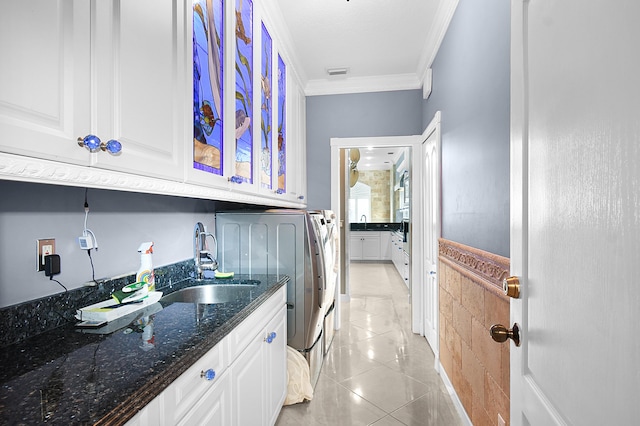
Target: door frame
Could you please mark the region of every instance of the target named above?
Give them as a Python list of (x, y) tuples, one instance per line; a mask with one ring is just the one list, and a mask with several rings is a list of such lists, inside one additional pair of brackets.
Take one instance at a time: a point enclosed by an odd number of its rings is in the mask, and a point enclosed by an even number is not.
[[(423, 140), (423, 135), (412, 135), (410, 136), (358, 137), (350, 138), (330, 138), (331, 154), (331, 209), (336, 215), (339, 224), (342, 230), (345, 224), (340, 214), (342, 210), (342, 189), (340, 185), (341, 168), (340, 157), (341, 149), (354, 148), (363, 148), (371, 146), (378, 147), (411, 147), (411, 170), (412, 176), (422, 176), (422, 168), (421, 148)], [(410, 271), (410, 294), (412, 318), (412, 331), (417, 334), (424, 335), (423, 325), (422, 294), (421, 272), (423, 268), (422, 256), (413, 255), (423, 248), (423, 209), (421, 203), (410, 203), (410, 217), (412, 229)], [(411, 193), (411, 200), (418, 200), (422, 193), (422, 179), (413, 179), (410, 189)], [(350, 294), (350, 286), (348, 280), (348, 273), (345, 273), (345, 292), (335, 299), (349, 300)], [(336, 329), (340, 328), (340, 310), (336, 309)], [(337, 288), (341, 289), (342, 283), (338, 282)]]

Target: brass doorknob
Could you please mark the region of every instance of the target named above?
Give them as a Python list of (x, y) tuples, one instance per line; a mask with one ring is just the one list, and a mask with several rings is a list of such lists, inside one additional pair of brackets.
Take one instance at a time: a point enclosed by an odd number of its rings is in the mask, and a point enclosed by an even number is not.
[(493, 325), (490, 329), (490, 334), (493, 340), (500, 343), (504, 342), (509, 339), (513, 340), (516, 346), (520, 346), (520, 332), (518, 324), (514, 322), (512, 329), (508, 329), (504, 326), (500, 324)]
[(515, 298), (519, 298), (520, 292), (519, 286), (520, 288), (519, 278), (515, 276), (511, 276), (503, 280), (503, 290), (504, 294), (510, 297)]

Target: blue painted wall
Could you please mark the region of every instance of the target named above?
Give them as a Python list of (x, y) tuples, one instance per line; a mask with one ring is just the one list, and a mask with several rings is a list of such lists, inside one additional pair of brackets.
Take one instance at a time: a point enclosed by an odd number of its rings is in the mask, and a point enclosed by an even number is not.
[(331, 137), (398, 136), (421, 134), (439, 109), (442, 113), (442, 183), (443, 187), (442, 234), (444, 238), (504, 256), (509, 257), (509, 174), (510, 10), (508, 1), (490, 0), (461, 0), (433, 65), (433, 82), (431, 95), (427, 101), (422, 100), (422, 91), (408, 91), (307, 97), (307, 144), (308, 206), (313, 209), (326, 208), (330, 205), (330, 141)]
[(55, 238), (56, 251), (61, 257), (61, 273), (54, 277), (69, 289), (77, 288), (91, 281), (94, 274), (96, 279), (109, 278), (134, 273), (139, 268), (140, 258), (137, 250), (141, 242), (150, 241), (154, 243), (153, 265), (161, 266), (193, 258), (193, 231), (195, 223), (199, 221), (214, 230), (215, 222), (214, 213), (218, 203), (214, 201), (125, 192), (88, 189), (89, 212), (87, 227), (94, 232), (98, 243), (98, 251), (93, 250), (91, 259), (78, 246), (77, 237), (82, 235), (85, 217), (84, 209), (85, 189), (81, 188), (0, 180), (0, 283), (0, 308), (61, 292), (63, 287), (45, 277), (44, 272), (36, 272), (36, 239)]
[(309, 209), (327, 209), (331, 206), (330, 193), (330, 138), (353, 137), (403, 136), (421, 134), (422, 94), (421, 90), (404, 91), (318, 96), (308, 97), (306, 101), (307, 133), (307, 201)]
[(436, 111), (442, 111), (442, 181), (443, 187), (442, 234), (445, 238), (509, 258), (509, 158), (510, 104), (510, 7), (508, 1), (486, 0), (460, 0), (459, 4), (432, 67), (433, 73), (432, 94), (424, 104), (423, 128), (429, 123)]

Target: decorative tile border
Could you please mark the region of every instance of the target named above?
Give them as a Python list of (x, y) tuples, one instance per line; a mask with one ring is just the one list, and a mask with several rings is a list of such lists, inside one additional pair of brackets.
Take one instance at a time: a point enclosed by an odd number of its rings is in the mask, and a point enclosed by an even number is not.
[(483, 283), (486, 288), (499, 295), (507, 298), (503, 292), (503, 280), (509, 276), (510, 263), (510, 259), (452, 241), (441, 238), (439, 240), (439, 259), (462, 274), (476, 281)]

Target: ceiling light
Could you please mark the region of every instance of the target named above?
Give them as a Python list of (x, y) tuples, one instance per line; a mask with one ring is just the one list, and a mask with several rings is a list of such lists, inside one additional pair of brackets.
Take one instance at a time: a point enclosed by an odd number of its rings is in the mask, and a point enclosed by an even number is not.
[(341, 68), (334, 68), (328, 69), (326, 70), (328, 74), (328, 75), (332, 76), (341, 75), (345, 75), (348, 73), (349, 69), (345, 67)]

